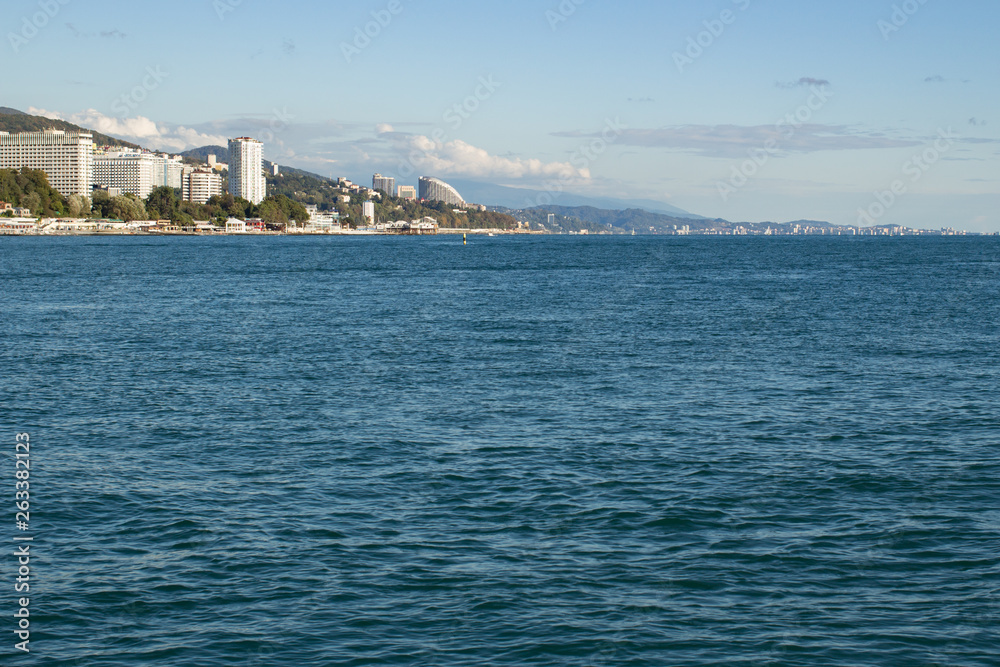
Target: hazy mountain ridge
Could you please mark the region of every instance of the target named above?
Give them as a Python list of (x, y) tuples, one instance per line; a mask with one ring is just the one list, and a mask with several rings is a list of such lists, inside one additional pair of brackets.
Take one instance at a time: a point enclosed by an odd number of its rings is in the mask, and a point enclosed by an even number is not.
[(561, 207), (588, 207), (617, 210), (640, 209), (654, 213), (688, 219), (703, 219), (703, 216), (693, 214), (677, 207), (658, 201), (641, 199), (629, 200), (614, 198), (580, 195), (567, 192), (556, 192), (498, 185), (469, 180), (445, 178), (447, 182), (455, 187), (467, 201), (492, 206), (498, 206), (514, 210), (524, 210), (542, 206), (557, 205)]

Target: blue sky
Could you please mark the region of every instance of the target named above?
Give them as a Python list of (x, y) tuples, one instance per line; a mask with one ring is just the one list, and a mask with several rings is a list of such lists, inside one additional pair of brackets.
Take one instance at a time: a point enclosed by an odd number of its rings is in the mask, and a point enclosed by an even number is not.
[(698, 214), (750, 221), (806, 219), (1000, 231), (1000, 48), (993, 33), (1000, 24), (1000, 3), (968, 0), (844, 0), (832, 4), (784, 0), (720, 0), (700, 3), (575, 0), (509, 0), (503, 3), (471, 3), (454, 0), (382, 0), (348, 3), (197, 0), (181, 3), (129, 3), (104, 0), (11, 0), (0, 62), (6, 77), (2, 105), (70, 120), (158, 149), (177, 151), (248, 134), (265, 140), (268, 160), (367, 183), (375, 170), (413, 184), (421, 174), (482, 181), (559, 192), (660, 200)]

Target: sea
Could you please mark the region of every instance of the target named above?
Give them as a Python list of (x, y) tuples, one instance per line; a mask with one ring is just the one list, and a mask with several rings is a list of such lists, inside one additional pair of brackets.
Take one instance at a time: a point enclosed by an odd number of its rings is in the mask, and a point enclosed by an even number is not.
[[(13, 666), (604, 666), (788, 665), (995, 666), (1000, 664), (1000, 243), (997, 237), (469, 237), (431, 237), (0, 237), (0, 423), (2, 442), (0, 557), (0, 664)], [(15, 524), (18, 433), (30, 437), (30, 523), (25, 531)], [(30, 654), (17, 647), (23, 622), (30, 612)], [(30, 593), (14, 592), (21, 566), (30, 569)], [(30, 565), (14, 555), (29, 544)]]

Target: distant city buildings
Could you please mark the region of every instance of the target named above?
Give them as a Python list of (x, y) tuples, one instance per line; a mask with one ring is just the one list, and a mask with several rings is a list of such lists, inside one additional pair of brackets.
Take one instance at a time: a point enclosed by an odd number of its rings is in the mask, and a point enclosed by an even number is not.
[(375, 206), (374, 202), (370, 201), (363, 202), (363, 216), (368, 220), (369, 224), (374, 224), (375, 220)]
[(402, 199), (414, 201), (417, 199), (417, 191), (416, 187), (412, 186), (399, 186), (397, 189), (397, 196)]
[(455, 188), (441, 180), (431, 177), (421, 177), (419, 180), (419, 193), (420, 199), (428, 201), (441, 201), (447, 204), (457, 206), (461, 206), (465, 204), (464, 200)]
[(184, 174), (182, 180), (182, 200), (205, 205), (212, 196), (222, 196), (222, 177), (212, 169), (187, 169)]
[(0, 131), (0, 168), (9, 169), (27, 168), (45, 171), (52, 187), (64, 196), (78, 195), (90, 197), (93, 171), (93, 137), (90, 133), (74, 132), (69, 133), (59, 130), (47, 130), (43, 132), (34, 132), (11, 134)]
[(246, 137), (229, 140), (229, 193), (235, 197), (240, 197), (256, 205), (260, 204), (266, 197), (266, 183), (263, 171), (263, 144), (257, 140)]
[(378, 173), (373, 176), (373, 182), (372, 189), (376, 191), (382, 191), (391, 197), (395, 192), (395, 179), (391, 177), (385, 177)]

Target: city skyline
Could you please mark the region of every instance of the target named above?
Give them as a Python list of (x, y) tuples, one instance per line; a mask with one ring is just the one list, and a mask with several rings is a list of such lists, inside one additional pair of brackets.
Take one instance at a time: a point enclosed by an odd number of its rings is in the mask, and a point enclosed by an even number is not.
[[(812, 219), (853, 226), (867, 214), (873, 224), (1000, 231), (999, 119), (990, 116), (999, 96), (989, 31), (1000, 16), (1000, 8), (984, 2), (848, 2), (807, 8), (790, 2), (721, 1), (689, 7), (631, 5), (610, 7), (578, 0), (473, 7), (433, 0), (415, 7), (401, 0), (338, 9), (310, 2), (292, 3), (277, 17), (252, 3), (218, 0), (179, 15), (157, 6), (126, 6), (99, 0), (86, 7), (55, 1), (50, 5), (18, 1), (0, 62), (9, 69), (40, 74), (22, 77), (0, 104), (65, 120), (171, 154), (248, 135), (265, 142), (264, 159), (330, 176), (345, 176), (364, 183), (376, 171), (405, 184), (424, 174), (547, 191), (557, 201), (562, 192), (661, 201), (701, 215), (748, 221)], [(205, 59), (240, 60), (255, 74), (204, 78)], [(403, 74), (389, 81), (373, 75), (388, 64)], [(156, 51), (142, 50), (143, 43), (167, 43)]]

